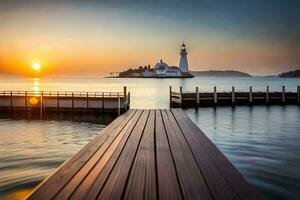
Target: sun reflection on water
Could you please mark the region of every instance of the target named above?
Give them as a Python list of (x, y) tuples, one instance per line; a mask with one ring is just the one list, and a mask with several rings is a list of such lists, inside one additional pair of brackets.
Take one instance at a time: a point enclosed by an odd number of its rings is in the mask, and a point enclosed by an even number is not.
[(34, 78), (33, 81), (33, 92), (35, 96), (39, 96), (40, 94), (40, 79), (38, 78)]

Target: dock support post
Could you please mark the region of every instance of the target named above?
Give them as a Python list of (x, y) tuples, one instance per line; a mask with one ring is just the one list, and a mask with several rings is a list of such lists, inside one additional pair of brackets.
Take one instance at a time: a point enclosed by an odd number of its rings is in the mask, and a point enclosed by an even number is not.
[(58, 107), (60, 107), (59, 102), (59, 92), (57, 92), (57, 112), (59, 113), (60, 108)]
[[(118, 116), (120, 116), (120, 96), (118, 92)], [(124, 96), (124, 98), (125, 98), (125, 97)]]
[(183, 99), (182, 94), (182, 86), (180, 86), (180, 92), (179, 90), (180, 94), (180, 102), (179, 100), (180, 104), (179, 102), (181, 108), (182, 106)]
[(74, 113), (74, 93), (72, 91), (72, 113)]
[(25, 109), (27, 112), (27, 91), (25, 91)]
[(128, 106), (127, 104), (129, 110), (130, 108), (130, 92), (128, 92), (128, 104), (127, 102)]
[(216, 86), (214, 86), (214, 103), (216, 106), (217, 102), (217, 93)]
[(269, 99), (270, 101), (269, 96), (269, 86), (267, 86), (266, 89), (266, 104), (269, 104)]
[(282, 86), (282, 103), (285, 104), (285, 86)]
[(102, 114), (104, 111), (104, 92), (102, 92)]
[(128, 95), (126, 96), (124, 96), (123, 101), (124, 111), (128, 110)]
[(253, 103), (253, 99), (252, 86), (250, 86), (249, 93), (249, 103), (252, 104)]
[(232, 88), (232, 105), (235, 105), (235, 89), (233, 85)]
[(40, 119), (43, 119), (43, 91), (41, 92), (40, 101)]
[(10, 106), (11, 112), (13, 109), (13, 98), (12, 91), (10, 91)]
[(297, 102), (299, 106), (300, 104), (300, 86), (297, 86)]
[(87, 91), (87, 111), (88, 113), (89, 105), (89, 93)]
[(173, 87), (169, 86), (169, 105), (171, 108), (172, 100), (172, 88)]
[(123, 89), (124, 93), (124, 99), (126, 97), (127, 93), (127, 87), (125, 85)]
[(196, 104), (197, 108), (200, 102), (199, 94), (199, 90), (197, 86), (196, 88)]

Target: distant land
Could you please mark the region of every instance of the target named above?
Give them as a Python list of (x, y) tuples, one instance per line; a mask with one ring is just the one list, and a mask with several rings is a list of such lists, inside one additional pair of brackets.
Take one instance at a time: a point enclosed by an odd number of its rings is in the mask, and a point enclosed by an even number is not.
[(251, 77), (253, 76), (247, 73), (233, 70), (210, 70), (208, 71), (191, 71), (190, 73), (197, 77), (202, 77), (200, 76), (207, 77), (207, 76), (214, 77)]
[[(248, 73), (235, 70), (207, 70), (205, 71), (190, 71), (190, 75), (191, 74), (196, 77), (252, 77), (254, 76)], [(150, 66), (144, 66), (146, 67), (141, 67), (134, 69), (129, 69), (125, 71), (121, 72), (117, 75), (114, 76), (112, 75), (108, 77), (121, 78), (126, 78), (143, 77), (142, 75), (145, 70), (151, 71)], [(292, 78), (300, 78), (300, 69), (292, 71), (291, 71), (280, 73), (280, 74), (261, 76), (259, 77), (273, 77)]]
[(278, 75), (279, 77), (288, 78), (300, 78), (300, 69), (292, 71), (290, 71), (282, 73)]

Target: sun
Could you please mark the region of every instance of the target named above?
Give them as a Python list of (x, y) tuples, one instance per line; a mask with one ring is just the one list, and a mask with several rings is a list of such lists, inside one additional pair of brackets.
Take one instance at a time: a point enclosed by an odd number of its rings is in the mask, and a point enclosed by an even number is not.
[(39, 63), (35, 63), (32, 65), (32, 69), (35, 71), (40, 71), (41, 67), (41, 64)]

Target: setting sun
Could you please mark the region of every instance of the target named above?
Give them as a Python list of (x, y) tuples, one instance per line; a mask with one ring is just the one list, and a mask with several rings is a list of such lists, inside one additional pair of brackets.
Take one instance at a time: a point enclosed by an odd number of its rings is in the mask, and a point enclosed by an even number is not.
[(41, 64), (39, 63), (34, 63), (32, 66), (33, 70), (38, 71), (41, 69)]

